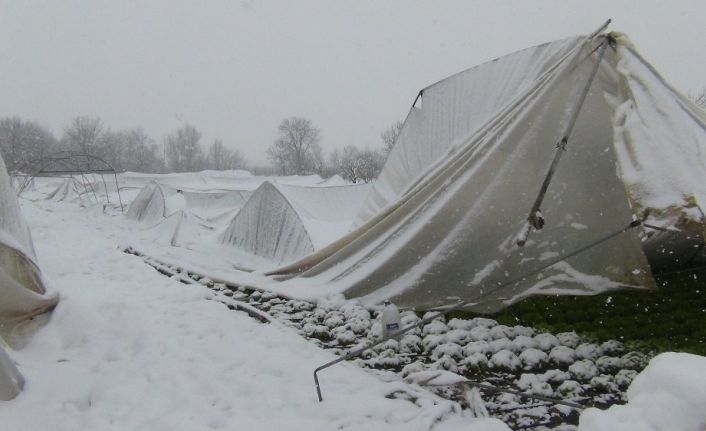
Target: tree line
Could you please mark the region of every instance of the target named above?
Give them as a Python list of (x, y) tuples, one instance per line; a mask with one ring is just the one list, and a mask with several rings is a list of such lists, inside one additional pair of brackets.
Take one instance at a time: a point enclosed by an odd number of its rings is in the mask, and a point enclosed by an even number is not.
[[(215, 139), (206, 146), (201, 142), (202, 134), (196, 127), (187, 124), (168, 134), (158, 143), (140, 127), (123, 130), (112, 130), (98, 117), (82, 116), (74, 118), (62, 131), (61, 136), (56, 137), (46, 128), (35, 122), (15, 116), (0, 118), (0, 152), (9, 172), (31, 174), (38, 172), (43, 159), (59, 152), (65, 151), (98, 157), (110, 164), (117, 172), (128, 171), (153, 173), (183, 172), (204, 170), (249, 169), (257, 174), (298, 175), (318, 174), (326, 178), (336, 174), (353, 183), (370, 182), (377, 177), (404, 124), (399, 120), (380, 133), (381, 142), (377, 147), (347, 145), (341, 149), (334, 149), (326, 158), (320, 145), (321, 131), (308, 119), (295, 116), (283, 119), (278, 126), (276, 140), (265, 150), (270, 166), (249, 166), (239, 150), (227, 147), (221, 139)], [(688, 96), (698, 106), (706, 109), (706, 88)]]
[(106, 126), (100, 118), (86, 116), (76, 117), (64, 128), (60, 137), (56, 137), (46, 128), (35, 122), (15, 116), (0, 118), (0, 153), (5, 162), (8, 172), (15, 174), (34, 174), (40, 171), (48, 158), (67, 153), (89, 155), (103, 160), (119, 172), (128, 171), (154, 173), (197, 171), (207, 169), (219, 170), (245, 168), (245, 160), (238, 150), (226, 148), (222, 140), (216, 139), (205, 148), (201, 141), (201, 132), (192, 125), (187, 124), (164, 137), (160, 145), (140, 127), (123, 130), (113, 130)]
[(187, 124), (168, 134), (158, 143), (139, 127), (122, 130), (111, 129), (98, 117), (84, 116), (76, 117), (66, 126), (58, 137), (37, 122), (14, 116), (0, 118), (0, 152), (9, 173), (34, 175), (40, 171), (48, 158), (67, 153), (89, 155), (105, 161), (118, 172), (129, 171), (151, 173), (186, 172), (205, 170), (250, 169), (258, 173), (285, 175), (302, 175), (317, 174), (327, 178), (337, 173), (350, 182), (369, 182), (376, 178), (401, 126), (399, 122), (384, 131), (381, 135), (383, 143), (381, 148), (361, 148), (351, 145), (332, 151), (326, 158), (320, 145), (321, 133), (308, 119), (297, 117), (285, 118), (279, 125), (277, 138), (265, 152), (270, 165), (265, 167), (249, 166), (239, 150), (226, 147), (222, 139), (215, 139), (206, 147), (202, 141), (202, 134), (194, 125)]

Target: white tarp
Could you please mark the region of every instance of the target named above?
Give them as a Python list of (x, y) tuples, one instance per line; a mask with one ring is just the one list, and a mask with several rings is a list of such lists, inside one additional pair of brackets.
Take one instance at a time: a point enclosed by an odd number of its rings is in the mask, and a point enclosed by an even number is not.
[(541, 208), (547, 223), (542, 230), (532, 233), (524, 248), (516, 244), (565, 129), (596, 64), (605, 35), (594, 38), (570, 38), (521, 51), (458, 74), (422, 90), (421, 105), (412, 108), (385, 167), (357, 219), (357, 229), (324, 250), (270, 274), (290, 277), (279, 286), (284, 291), (337, 291), (375, 303), (390, 298), (404, 306), (424, 308), (467, 302), (469, 310), (495, 311), (532, 294), (592, 294), (620, 287), (652, 287), (654, 282), (641, 244), (641, 229), (631, 229), (537, 273), (507, 284), (565, 255), (619, 231), (649, 208), (655, 221), (664, 225), (663, 210), (677, 208), (678, 218), (669, 226), (681, 231), (691, 223), (703, 232), (702, 216), (696, 205), (703, 193), (706, 174), (706, 129), (703, 118), (684, 98), (675, 94), (622, 35), (611, 34), (609, 47), (591, 87)]
[(54, 306), (58, 300), (57, 296), (47, 295), (35, 254), (29, 230), (25, 224), (20, 212), (20, 208), (6, 172), (4, 163), (0, 158), (0, 325), (6, 325), (46, 311)]
[(366, 185), (359, 185), (320, 187), (306, 187), (281, 184), (267, 181), (258, 188), (235, 217), (221, 237), (223, 244), (230, 244), (250, 253), (281, 263), (291, 262), (325, 246), (347, 233), (351, 226), (353, 217), (370, 188)]
[(143, 187), (139, 194), (131, 201), (126, 214), (127, 219), (149, 222), (156, 222), (170, 216), (180, 210), (188, 210), (196, 216), (206, 220), (224, 213), (230, 213), (232, 218), (234, 213), (242, 207), (250, 196), (252, 192), (243, 190), (211, 191), (186, 190), (169, 186), (152, 181)]
[[(0, 156), (0, 327), (3, 333), (12, 333), (12, 328), (23, 320), (50, 310), (56, 305), (59, 296), (47, 294), (37, 262), (29, 230), (21, 215), (19, 206), (2, 158)], [(0, 400), (8, 400), (17, 396), (23, 387), (24, 381), (12, 360), (4, 350), (4, 343), (0, 337)]]

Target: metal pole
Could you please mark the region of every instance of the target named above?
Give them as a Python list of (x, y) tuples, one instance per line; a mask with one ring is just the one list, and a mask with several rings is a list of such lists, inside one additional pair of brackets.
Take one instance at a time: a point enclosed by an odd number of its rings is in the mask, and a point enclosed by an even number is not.
[(495, 392), (502, 392), (526, 398), (539, 400), (582, 410), (586, 408), (586, 406), (572, 402), (548, 397), (536, 394), (529, 394), (517, 390), (497, 387), (489, 384), (468, 381), (456, 383), (459, 385), (465, 385)]
[(122, 213), (124, 212), (123, 203), (121, 198), (120, 187), (118, 182), (117, 173), (113, 170), (118, 196), (121, 212)]
[(516, 242), (518, 246), (524, 246), (529, 235), (532, 229), (539, 230), (543, 227), (544, 221), (540, 212), (540, 208), (548, 188), (561, 158), (565, 150), (579, 114), (594, 80), (605, 53), (609, 41), (609, 37), (605, 37), (600, 47), (598, 58), (594, 65), (589, 78), (584, 87), (580, 95), (579, 99), (572, 112), (568, 123), (562, 138), (556, 145), (555, 154), (535, 201), (530, 211), (526, 222), (521, 233)]

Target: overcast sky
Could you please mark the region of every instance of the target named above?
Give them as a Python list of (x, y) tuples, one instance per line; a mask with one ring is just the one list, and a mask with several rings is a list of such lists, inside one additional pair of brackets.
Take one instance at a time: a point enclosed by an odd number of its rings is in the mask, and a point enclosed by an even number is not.
[(573, 35), (590, 33), (609, 17), (614, 19), (610, 29), (627, 33), (640, 50), (672, 84), (686, 93), (706, 87), (706, 1), (525, 1), (293, 1), (171, 1), (35, 1), (0, 1), (0, 116), (15, 115), (40, 122), (60, 137), (64, 125), (77, 115), (97, 115), (113, 130), (141, 126), (160, 144), (164, 135), (188, 122), (202, 130), (204, 145), (219, 137), (229, 146), (240, 149), (251, 162), (264, 163), (264, 150), (273, 141), (280, 119), (293, 115), (307, 117), (322, 131), (322, 145), (326, 151), (349, 144), (379, 146), (379, 132), (396, 120), (403, 119), (418, 90), (453, 73), (522, 48)]

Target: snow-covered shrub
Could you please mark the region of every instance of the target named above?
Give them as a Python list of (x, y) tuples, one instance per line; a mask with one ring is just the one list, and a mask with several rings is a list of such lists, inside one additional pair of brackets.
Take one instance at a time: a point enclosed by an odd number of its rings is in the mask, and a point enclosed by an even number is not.
[(573, 332), (565, 332), (556, 334), (556, 336), (559, 341), (561, 345), (567, 346), (572, 348), (576, 348), (579, 344), (581, 340), (579, 336), (576, 332), (572, 331)]
[(575, 350), (569, 347), (560, 345), (553, 348), (552, 349), (549, 354), (550, 361), (559, 366), (567, 366), (573, 363), (576, 359), (576, 355)]
[(515, 335), (513, 329), (505, 325), (496, 325), (490, 329), (490, 335), (494, 340), (501, 339), (512, 339)]
[(492, 354), (501, 350), (513, 350), (513, 344), (509, 339), (505, 338), (501, 338), (499, 339), (495, 339), (489, 342), (489, 347)]
[(512, 351), (508, 350), (501, 350), (493, 354), (488, 364), (490, 368), (503, 370), (508, 371), (515, 371), (521, 368), (521, 363), (519, 359)]
[(519, 389), (528, 392), (539, 395), (548, 396), (553, 396), (554, 392), (551, 386), (546, 382), (541, 380), (537, 375), (533, 374), (523, 373), (520, 377), (515, 383)]
[(550, 351), (552, 349), (560, 344), (558, 338), (552, 334), (546, 333), (542, 333), (534, 336), (534, 340), (536, 341), (538, 348), (546, 352)]
[(370, 329), (372, 325), (372, 321), (370, 319), (366, 319), (355, 317), (347, 321), (346, 326), (357, 335), (361, 335), (365, 333)]
[(487, 328), (491, 328), (497, 325), (497, 321), (488, 318), (476, 317), (471, 320), (474, 326), (482, 326)]
[(436, 361), (429, 366), (430, 369), (439, 370), (445, 370), (450, 371), (456, 373), (458, 372), (458, 367), (456, 361), (448, 355), (444, 355)]
[(321, 308), (315, 308), (313, 311), (313, 316), (317, 321), (318, 322), (323, 322), (325, 319), (327, 315), (327, 311)]
[(612, 376), (608, 375), (600, 375), (594, 377), (590, 380), (590, 384), (596, 389), (608, 392), (618, 392), (619, 389)]
[(370, 312), (363, 306), (353, 301), (348, 301), (340, 307), (340, 310), (347, 319), (351, 319), (358, 318), (368, 320), (372, 319), (371, 318)]
[(446, 338), (447, 342), (450, 342), (462, 345), (466, 344), (471, 338), (470, 331), (463, 329), (450, 329), (446, 334)]
[(637, 371), (629, 369), (625, 369), (618, 371), (615, 376), (615, 382), (622, 390), (626, 389), (632, 382), (637, 375)]
[(533, 337), (535, 334), (535, 330), (533, 329), (534, 328), (517, 325), (513, 327), (513, 330), (516, 336), (520, 336)]
[(512, 347), (513, 351), (517, 352), (521, 352), (527, 349), (537, 349), (537, 342), (532, 337), (524, 335), (517, 335), (512, 341)]
[(341, 344), (346, 345), (354, 343), (356, 339), (356, 334), (352, 331), (343, 327), (337, 327), (331, 331), (331, 335), (335, 338), (338, 343)]
[(610, 340), (602, 343), (601, 347), (605, 355), (615, 355), (622, 354), (625, 350), (624, 344), (616, 340)]
[(606, 356), (602, 356), (595, 361), (596, 365), (601, 373), (608, 374), (613, 374), (617, 372), (621, 368), (622, 362), (620, 358)]
[(449, 328), (456, 330), (470, 331), (475, 325), (472, 320), (453, 318), (448, 323)]
[(390, 368), (398, 368), (401, 364), (401, 358), (394, 349), (388, 349), (381, 352), (376, 359), (376, 363), (379, 367)]
[(466, 366), (467, 369), (472, 370), (476, 370), (483, 369), (487, 368), (488, 364), (488, 360), (487, 356), (483, 353), (478, 352), (474, 352), (469, 355), (464, 359), (461, 362), (462, 365)]
[(572, 380), (565, 380), (557, 387), (557, 391), (561, 396), (566, 397), (576, 397), (582, 395), (584, 391), (581, 384), (579, 382)]
[(433, 351), (431, 355), (432, 359), (438, 359), (444, 356), (449, 356), (455, 360), (460, 360), (464, 357), (462, 348), (458, 344), (452, 343), (445, 343), (436, 347)]
[(445, 342), (445, 337), (442, 333), (441, 335), (437, 334), (433, 334), (427, 335), (422, 339), (422, 345), (425, 352), (430, 352), (438, 346)]
[(450, 329), (446, 324), (439, 320), (434, 320), (423, 326), (423, 332), (422, 330), (423, 335), (435, 335), (444, 334)]
[(603, 351), (597, 344), (589, 343), (583, 343), (576, 347), (575, 351), (578, 358), (583, 359), (595, 360), (599, 357), (603, 355)]
[(490, 335), (490, 331), (487, 327), (483, 326), (476, 326), (471, 329), (470, 334), (472, 340), (477, 341), (488, 341), (492, 340), (492, 336)]
[(345, 317), (341, 312), (337, 311), (332, 311), (328, 313), (328, 314), (323, 323), (327, 327), (332, 329), (339, 326), (343, 325), (345, 322)]
[(400, 341), (400, 353), (418, 354), (422, 352), (422, 340), (419, 336), (415, 335), (405, 334)]
[(542, 367), (546, 365), (548, 361), (548, 355), (544, 352), (540, 350), (533, 348), (529, 348), (524, 350), (519, 354), (519, 358), (522, 363), (525, 370), (531, 370), (537, 368)]
[(598, 375), (599, 371), (593, 362), (587, 359), (583, 359), (575, 362), (569, 366), (568, 370), (572, 377), (577, 380), (583, 382), (588, 381), (594, 377)]
[(548, 370), (541, 375), (542, 380), (552, 383), (559, 383), (564, 381), (570, 379), (569, 373), (561, 370), (556, 369)]
[(639, 352), (632, 351), (627, 353), (621, 357), (622, 368), (634, 370), (640, 370), (644, 368), (647, 364), (648, 360), (647, 356)]
[(308, 337), (321, 338), (330, 338), (330, 332), (328, 327), (323, 325), (309, 324), (304, 325), (303, 330), (304, 334)]
[(374, 347), (374, 351), (375, 350), (379, 352), (386, 351), (391, 351), (396, 353), (400, 351), (400, 343), (395, 339), (388, 339), (383, 343), (379, 345)]
[(463, 349), (466, 356), (470, 356), (479, 353), (484, 355), (488, 355), (491, 351), (490, 347), (487, 341), (474, 341), (467, 344)]

